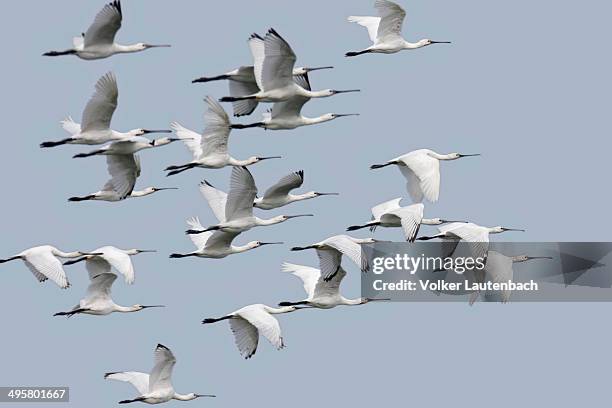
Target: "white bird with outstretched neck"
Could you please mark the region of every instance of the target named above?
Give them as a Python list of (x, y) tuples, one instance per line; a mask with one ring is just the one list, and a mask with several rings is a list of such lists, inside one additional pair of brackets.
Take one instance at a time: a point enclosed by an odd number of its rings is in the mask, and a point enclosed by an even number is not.
[(115, 42), (115, 37), (122, 24), (123, 13), (120, 0), (114, 0), (103, 7), (85, 33), (78, 37), (73, 37), (73, 48), (62, 51), (50, 51), (43, 54), (43, 56), (53, 56), (74, 55), (84, 60), (95, 60), (109, 57), (116, 54), (140, 52), (151, 48), (166, 47), (170, 47), (170, 45), (164, 44), (154, 45), (156, 44), (139, 43), (128, 45), (119, 44)]
[(423, 236), (416, 239), (425, 241), (438, 238), (445, 242), (443, 249), (445, 257), (449, 257), (454, 254), (460, 241), (464, 241), (468, 243), (470, 250), (475, 258), (479, 258), (486, 260), (490, 239), (490, 234), (497, 234), (509, 231), (517, 231), (524, 232), (524, 229), (507, 228), (502, 226), (488, 227), (481, 226), (470, 222), (466, 223), (462, 222), (456, 222), (438, 227), (439, 234), (431, 236)]
[(266, 338), (275, 348), (279, 350), (285, 347), (279, 322), (273, 315), (278, 314), (289, 313), (301, 308), (294, 306), (288, 306), (276, 308), (261, 304), (251, 304), (219, 318), (207, 318), (202, 321), (203, 324), (209, 324), (224, 320), (229, 320), (230, 327), (235, 339), (235, 343), (241, 355), (246, 359), (251, 358), (255, 353), (257, 349), (260, 334)]
[(40, 148), (48, 148), (68, 144), (95, 145), (115, 141), (127, 139), (151, 133), (167, 133), (171, 130), (160, 130), (134, 129), (124, 133), (115, 131), (110, 128), (112, 117), (117, 107), (118, 101), (118, 89), (116, 77), (112, 72), (108, 72), (98, 80), (95, 86), (95, 92), (88, 102), (82, 114), (82, 119), (80, 124), (75, 122), (69, 117), (61, 122), (63, 129), (72, 136), (58, 141), (48, 141), (40, 144)]
[(0, 264), (16, 260), (22, 260), (30, 270), (34, 276), (39, 282), (43, 282), (49, 279), (58, 285), (62, 289), (68, 288), (70, 285), (61, 262), (58, 258), (70, 259), (77, 258), (88, 255), (99, 255), (96, 253), (91, 253), (79, 251), (71, 252), (65, 252), (61, 251), (55, 247), (48, 245), (44, 245), (27, 249), (16, 255), (6, 259), (0, 259)]
[(287, 215), (282, 215), (266, 219), (259, 218), (253, 215), (254, 202), (257, 195), (257, 188), (252, 175), (246, 167), (233, 167), (230, 182), (230, 189), (227, 195), (206, 182), (200, 184), (200, 190), (219, 222), (218, 224), (202, 229), (190, 229), (185, 232), (188, 234), (200, 234), (205, 232), (218, 230), (231, 233), (240, 233), (258, 226), (266, 226), (278, 224), (294, 218), (309, 216), (313, 214)]
[(378, 242), (372, 238), (359, 239), (346, 235), (336, 235), (314, 244), (302, 247), (294, 247), (290, 249), (293, 251), (300, 251), (310, 249), (315, 249), (319, 259), (321, 275), (324, 281), (329, 281), (342, 269), (341, 264), (342, 256), (345, 255), (359, 267), (363, 272), (367, 272), (370, 268), (366, 257), (362, 256), (361, 244), (372, 244)]
[(373, 45), (361, 51), (352, 51), (345, 54), (346, 57), (352, 57), (363, 54), (370, 53), (380, 53), (389, 54), (396, 53), (403, 50), (409, 50), (421, 48), (434, 44), (447, 43), (451, 43), (448, 41), (435, 41), (428, 39), (422, 39), (415, 43), (407, 42), (401, 35), (402, 27), (406, 14), (403, 8), (396, 3), (386, 0), (376, 0), (374, 7), (379, 11), (380, 17), (362, 16), (349, 16), (347, 21), (356, 23), (367, 28), (368, 34)]
[[(209, 77), (201, 77), (193, 80), (192, 83), (200, 83), (228, 79), (230, 96), (236, 97), (254, 94), (260, 91), (255, 75), (255, 70), (254, 66), (242, 66), (225, 74)], [(233, 107), (234, 116), (238, 117), (251, 114), (258, 107), (258, 101), (254, 99), (236, 101), (232, 103)], [(264, 41), (259, 35), (253, 34), (249, 40), (249, 46), (254, 60), (259, 58), (262, 59), (264, 51)], [(298, 67), (293, 69), (293, 79), (299, 84), (305, 81), (308, 82), (308, 73), (313, 71), (334, 68), (331, 66), (323, 67)]]
[(337, 273), (328, 281), (322, 279), (320, 270), (312, 267), (294, 264), (286, 262), (282, 264), (282, 271), (291, 273), (301, 279), (308, 297), (302, 301), (292, 302), (287, 301), (279, 303), (279, 306), (295, 306), (304, 305), (322, 309), (329, 309), (340, 305), (351, 306), (361, 305), (375, 301), (386, 301), (390, 299), (365, 298), (365, 297), (350, 299), (343, 297), (339, 291), (340, 284), (346, 275), (346, 271), (340, 267)]
[(278, 102), (285, 101), (296, 96), (302, 96), (308, 98), (316, 98), (327, 97), (341, 93), (354, 92), (359, 90), (337, 90), (329, 89), (318, 91), (308, 90), (294, 82), (293, 72), (296, 56), (290, 46), (272, 27), (263, 39), (254, 33), (249, 43), (255, 41), (254, 46), (259, 48), (254, 53), (254, 73), (259, 90), (251, 95), (222, 97), (219, 101), (226, 102), (235, 102), (243, 100), (254, 100), (258, 102)]
[(129, 198), (136, 198), (146, 196), (164, 190), (174, 190), (174, 187), (161, 188), (155, 187), (149, 187), (143, 190), (134, 191), (135, 184), (141, 173), (140, 158), (136, 155), (107, 155), (106, 157), (108, 174), (112, 177), (103, 187), (100, 191), (84, 196), (77, 196), (69, 198), (68, 201), (74, 202), (87, 201), (91, 200), (98, 201), (116, 202)]
[(440, 225), (445, 223), (458, 222), (464, 222), (455, 220), (446, 220), (439, 218), (424, 218), (424, 204), (418, 203), (403, 207), (400, 204), (402, 198), (398, 198), (381, 203), (371, 208), (372, 220), (366, 224), (347, 227), (347, 232), (369, 227), (372, 232), (379, 226), (389, 228), (402, 227), (406, 241), (413, 242), (417, 236), (421, 225)]
[[(223, 258), (229, 255), (236, 254), (244, 252), (267, 245), (280, 244), (284, 244), (281, 242), (271, 242), (253, 241), (249, 242), (245, 245), (239, 246), (232, 244), (233, 240), (240, 234), (236, 232), (226, 232), (219, 230), (215, 231), (210, 231), (199, 234), (190, 234), (189, 236), (197, 250), (186, 254), (175, 253), (171, 254), (169, 258), (201, 257), (199, 258)], [(191, 230), (199, 231), (204, 229), (197, 217), (187, 220), (187, 223)]]
[[(167, 145), (173, 142), (182, 140), (178, 138), (165, 137), (151, 140), (145, 137), (137, 136), (110, 143), (100, 148), (86, 153), (80, 153), (73, 156), (73, 158), (83, 158), (98, 155), (127, 155), (136, 153), (142, 150), (156, 148)], [(169, 129), (168, 132), (172, 132)]]
[(202, 397), (215, 397), (215, 395), (201, 394), (192, 393), (186, 394), (180, 394), (175, 391), (171, 379), (173, 369), (176, 363), (176, 358), (170, 349), (162, 344), (158, 344), (155, 350), (154, 357), (154, 361), (155, 365), (149, 374), (134, 371), (105, 373), (104, 378), (107, 379), (121, 381), (130, 383), (138, 391), (139, 396), (133, 399), (120, 401), (119, 404), (124, 404), (136, 402), (141, 402), (151, 404), (155, 404), (164, 403), (174, 399), (180, 401), (190, 401)]
[(370, 166), (370, 169), (377, 169), (392, 165), (396, 165), (406, 180), (406, 188), (412, 199), (415, 203), (422, 202), (424, 198), (431, 202), (435, 202), (438, 200), (440, 191), (440, 161), (450, 161), (465, 157), (480, 156), (480, 154), (462, 154), (458, 153), (442, 154), (437, 153), (429, 149), (420, 149), (408, 153), (390, 160), (383, 164), (375, 164)]
[(81, 299), (78, 304), (68, 311), (55, 313), (54, 316), (65, 316), (69, 318), (75, 315), (82, 314), (101, 316), (113, 313), (129, 313), (138, 312), (150, 308), (155, 308), (164, 307), (164, 305), (145, 305), (137, 304), (130, 306), (122, 306), (115, 303), (111, 296), (111, 290), (113, 284), (117, 278), (117, 274), (100, 272), (103, 268), (90, 267), (94, 264), (87, 263), (90, 281), (85, 298)]
[(254, 156), (244, 160), (238, 160), (229, 155), (228, 150), (228, 141), (231, 130), (231, 126), (229, 118), (224, 109), (211, 97), (208, 96), (204, 99), (208, 106), (204, 116), (206, 126), (202, 135), (186, 128), (175, 122), (171, 126), (178, 138), (182, 140), (193, 155), (193, 160), (187, 164), (169, 166), (165, 170), (170, 172), (166, 176), (174, 175), (193, 168), (212, 168), (217, 169), (229, 166), (248, 166), (266, 160), (280, 158), (280, 156), (274, 156), (264, 157)]
[(90, 275), (94, 276), (105, 273), (111, 273), (112, 267), (123, 276), (127, 284), (133, 284), (135, 279), (135, 273), (131, 257), (143, 253), (152, 253), (156, 250), (132, 249), (125, 250), (112, 246), (103, 246), (90, 252), (98, 255), (88, 255), (72, 260), (65, 262), (64, 265), (71, 265), (85, 261), (87, 270), (90, 271)]

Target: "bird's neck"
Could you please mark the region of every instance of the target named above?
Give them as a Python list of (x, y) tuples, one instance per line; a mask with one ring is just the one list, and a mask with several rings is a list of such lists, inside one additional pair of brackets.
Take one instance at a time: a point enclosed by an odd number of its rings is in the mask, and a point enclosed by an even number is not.
[(423, 218), (420, 223), (420, 224), (425, 225), (439, 225), (439, 223), (437, 220), (431, 219)]
[(189, 401), (194, 399), (197, 398), (195, 395), (189, 394), (180, 394), (175, 392), (173, 399), (181, 401)]
[(265, 226), (274, 225), (279, 223), (282, 222), (282, 219), (274, 218), (267, 219), (263, 219), (256, 217), (255, 216), (257, 224), (257, 225), (261, 226)]
[(273, 314), (281, 314), (291, 312), (295, 310), (293, 306), (288, 306), (276, 308), (268, 306), (265, 306), (265, 309), (268, 313)]
[(306, 125), (312, 125), (326, 122), (334, 119), (333, 118), (328, 116), (324, 115), (323, 116), (315, 117), (316, 118), (301, 117), (301, 121)]
[(331, 93), (327, 90), (311, 91), (307, 90), (303, 90), (303, 96), (311, 98), (318, 98), (331, 96)]
[(141, 51), (141, 49), (137, 47), (137, 44), (125, 45), (115, 43), (113, 46), (115, 52), (120, 53), (131, 53)]
[(246, 160), (238, 160), (232, 157), (230, 157), (228, 161), (229, 164), (233, 166), (247, 166), (251, 164), (253, 163), (248, 159)]
[(139, 310), (139, 309), (134, 306), (125, 306), (115, 305), (115, 310), (118, 312), (122, 313), (126, 313), (135, 312)]
[(403, 48), (406, 49), (416, 49), (424, 47), (426, 44), (426, 42), (424, 41), (419, 41), (415, 43), (412, 43), (404, 40)]
[(435, 152), (430, 152), (429, 155), (434, 158), (440, 160), (452, 160), (456, 157), (454, 157), (449, 154), (439, 154)]
[(54, 255), (63, 258), (77, 258), (82, 256), (82, 254), (78, 252), (64, 252), (57, 250), (54, 251)]
[(252, 249), (252, 247), (247, 244), (248, 245), (238, 246), (232, 246), (233, 252), (236, 253), (240, 253), (248, 251)]
[(287, 200), (289, 203), (299, 201), (305, 200), (313, 198), (313, 197), (308, 194), (310, 193), (306, 193), (302, 194), (295, 194), (297, 195), (292, 194), (288, 194), (288, 198)]
[(153, 193), (153, 191), (149, 190), (140, 190), (138, 191), (133, 191), (130, 195), (130, 197), (141, 197), (149, 195)]
[(359, 305), (363, 302), (361, 302), (361, 298), (351, 299), (349, 299), (342, 297), (342, 304), (350, 306), (355, 305)]

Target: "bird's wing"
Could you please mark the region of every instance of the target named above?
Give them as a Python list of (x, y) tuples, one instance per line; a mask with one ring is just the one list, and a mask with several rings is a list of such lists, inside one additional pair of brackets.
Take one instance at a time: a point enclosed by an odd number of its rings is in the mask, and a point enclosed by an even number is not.
[(202, 144), (203, 156), (218, 154), (227, 154), (227, 147), (229, 135), (231, 130), (229, 117), (225, 111), (221, 106), (214, 98), (207, 96), (205, 100), (208, 105), (208, 108), (205, 113), (204, 117), (206, 125), (203, 134)]
[(314, 291), (313, 298), (321, 297), (333, 297), (338, 295), (340, 285), (347, 273), (340, 264), (337, 272), (327, 281), (323, 279), (319, 279), (316, 284)]
[(124, 276), (125, 282), (132, 285), (135, 279), (135, 274), (132, 262), (130, 256), (123, 252), (115, 248), (107, 248), (102, 256), (108, 263), (122, 275)]
[(284, 262), (282, 265), (282, 272), (288, 272), (296, 276), (302, 280), (304, 289), (307, 294), (309, 299), (313, 297), (315, 293), (315, 288), (321, 276), (321, 272), (317, 269), (312, 267), (300, 265)]
[(160, 344), (158, 344), (155, 350), (154, 357), (155, 365), (151, 372), (149, 380), (149, 390), (164, 389), (172, 388), (171, 377), (173, 368), (176, 363), (176, 359), (171, 350)]
[(230, 186), (225, 211), (226, 221), (247, 217), (251, 217), (253, 213), (253, 203), (257, 195), (257, 189), (252, 175), (246, 167), (233, 167), (231, 175)]
[(479, 258), (486, 259), (486, 255), (488, 251), (489, 241), (489, 233), (483, 228), (470, 223), (466, 223), (450, 230), (448, 232), (467, 242), (474, 257)]
[(303, 183), (304, 178), (304, 174), (303, 170), (299, 170), (301, 171), (294, 172), (280, 179), (278, 182), (267, 189), (264, 194), (264, 199), (275, 197), (283, 197), (287, 195), (292, 190), (300, 187)]
[(206, 243), (206, 247), (210, 248), (214, 247), (218, 249), (231, 247), (232, 242), (239, 233), (233, 232), (226, 232), (218, 230), (213, 233), (212, 234)]
[(118, 102), (118, 88), (116, 78), (112, 72), (108, 72), (98, 80), (95, 86), (95, 91), (93, 95), (89, 100), (82, 114), (81, 126), (82, 132), (93, 130), (104, 130), (109, 129), (112, 117)]
[(396, 209), (399, 209), (402, 198), (398, 198), (381, 203), (371, 208), (372, 215), (375, 220), (379, 220), (383, 214), (387, 213)]
[[(487, 280), (496, 283), (501, 283), (511, 281), (513, 278), (513, 262), (511, 258), (494, 251), (489, 251), (487, 255), (487, 260), (485, 268)], [(501, 295), (502, 302), (508, 302), (511, 295), (512, 290), (502, 290), (500, 291), (494, 291)], [(484, 297), (488, 297), (486, 293)]]
[(171, 123), (171, 128), (175, 133), (178, 138), (182, 140), (185, 145), (189, 150), (192, 154), (194, 161), (202, 157), (202, 136), (198, 133), (184, 127), (176, 122)]
[(278, 320), (260, 307), (249, 307), (247, 306), (239, 311), (238, 316), (247, 321), (257, 329), (259, 333), (269, 341), (272, 345), (278, 349), (284, 348), (283, 340), (281, 334), (281, 329)]
[(199, 188), (202, 195), (207, 202), (212, 211), (219, 222), (226, 222), (226, 217), (225, 210), (226, 212), (227, 195), (226, 193), (216, 188), (206, 181), (206, 180), (201, 182)]
[(378, 28), (376, 38), (380, 40), (394, 39), (401, 36), (402, 27), (406, 14), (403, 8), (397, 4), (387, 0), (376, 0), (375, 7), (378, 11), (381, 17), (381, 18)]
[(365, 263), (365, 257), (362, 257), (362, 250), (360, 245), (356, 243), (349, 237), (345, 235), (339, 235), (332, 237), (325, 240), (325, 244), (337, 250), (348, 257), (352, 261), (364, 271), (367, 270), (367, 266)]
[(37, 279), (42, 282), (49, 279), (56, 283), (60, 288), (67, 288), (69, 285), (65, 272), (60, 261), (49, 251), (37, 251), (37, 252), (26, 255), (24, 260), (27, 266)]
[[(210, 231), (209, 231), (198, 234), (189, 234), (189, 237), (198, 251), (204, 248), (208, 240), (214, 233)], [(187, 220), (187, 223), (190, 228), (199, 231), (204, 230), (204, 228), (201, 224), (198, 217), (194, 217)]]
[(118, 372), (114, 373), (109, 373), (105, 375), (105, 378), (120, 381), (127, 382), (134, 386), (141, 395), (147, 394), (149, 391), (149, 374), (138, 372)]
[(305, 73), (297, 75), (293, 75), (293, 78), (294, 82), (303, 88), (310, 91), (311, 89), (312, 91), (311, 86), (308, 74), (306, 71)]
[(61, 121), (62, 128), (67, 132), (72, 135), (73, 135), (77, 134), (81, 132), (81, 128), (80, 124), (76, 123), (70, 116), (64, 120)]
[(270, 29), (266, 35), (265, 40), (265, 55), (263, 63), (262, 80), (260, 86), (264, 91), (285, 87), (293, 82), (293, 70), (296, 60), (296, 56), (288, 43), (274, 30)]
[[(434, 202), (438, 200), (440, 187), (440, 165), (438, 160), (425, 154), (416, 154), (414, 155), (410, 155), (400, 160), (413, 172), (418, 180), (418, 185), (422, 193), (427, 200)], [(404, 173), (404, 166), (399, 166), (406, 177), (408, 180), (408, 176)], [(409, 187), (409, 193), (410, 191), (411, 187)]]
[(277, 119), (286, 117), (287, 118), (291, 118), (300, 117), (302, 108), (310, 99), (302, 96), (294, 96), (285, 101), (277, 102), (274, 103), (271, 112), (271, 118)]
[[(231, 80), (229, 82), (229, 92), (232, 97), (237, 97), (251, 95), (259, 92), (259, 88), (256, 82), (247, 82)], [(232, 101), (233, 113), (235, 117), (250, 115), (255, 110), (258, 105), (257, 99), (246, 99), (233, 102)]]
[(130, 154), (128, 155), (107, 155), (106, 157), (108, 173), (111, 175), (111, 180), (106, 184), (109, 186), (116, 192), (121, 199), (123, 199), (130, 195), (135, 186), (137, 177), (140, 173), (139, 161), (135, 155)]
[(253, 68), (254, 70), (254, 77), (258, 88), (256, 92), (263, 90), (262, 81), (263, 71), (263, 67), (265, 55), (265, 43), (263, 38), (256, 34), (252, 34), (248, 41), (250, 50), (253, 58), (254, 64)]
[(319, 261), (321, 279), (328, 280), (336, 274), (338, 273), (341, 268), (342, 253), (334, 249), (328, 248), (321, 248), (316, 250)]
[(361, 16), (349, 16), (348, 19), (349, 22), (353, 22), (367, 28), (368, 34), (371, 41), (375, 43), (377, 39), (377, 33), (379, 28), (379, 24), (381, 20), (381, 17)]
[(420, 180), (410, 168), (406, 166), (398, 166), (400, 171), (406, 180), (406, 188), (413, 202), (417, 203), (422, 202), (423, 198), (423, 194), (422, 190), (420, 186)]
[(117, 277), (114, 273), (103, 273), (91, 278), (90, 283), (87, 289), (86, 301), (91, 302), (97, 300), (109, 300), (111, 297), (111, 288), (113, 284)]
[(259, 335), (256, 327), (247, 320), (241, 317), (237, 317), (229, 320), (230, 327), (235, 339), (235, 343), (241, 355), (246, 359), (250, 358), (255, 354), (258, 345)]
[(412, 242), (415, 240), (417, 234), (420, 227), (423, 216), (423, 212), (424, 206), (420, 203), (397, 209), (390, 212), (400, 218), (405, 237), (407, 241)]
[(89, 278), (91, 281), (98, 275), (111, 273), (111, 265), (103, 258), (99, 256), (92, 256), (85, 261), (86, 268), (88, 272)]
[(101, 45), (110, 45), (114, 43), (114, 39), (117, 32), (120, 29), (122, 20), (122, 14), (121, 5), (119, 0), (115, 0), (105, 6), (96, 16), (93, 23), (90, 26), (85, 33), (84, 44), (85, 47)]

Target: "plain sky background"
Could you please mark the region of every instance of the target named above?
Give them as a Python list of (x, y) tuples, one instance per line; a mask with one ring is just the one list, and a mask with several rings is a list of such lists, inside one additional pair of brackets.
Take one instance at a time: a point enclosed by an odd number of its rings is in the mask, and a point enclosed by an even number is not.
[[(130, 385), (103, 380), (105, 371), (151, 370), (153, 350), (158, 341), (170, 347), (178, 358), (173, 380), (178, 392), (215, 393), (218, 398), (181, 404), (192, 406), (233, 407), (248, 403), (276, 407), (407, 405), (418, 406), (557, 406), (598, 405), (609, 397), (610, 304), (477, 304), (393, 303), (300, 312), (279, 316), (287, 348), (277, 352), (263, 339), (255, 357), (245, 362), (238, 354), (227, 322), (202, 327), (201, 318), (223, 315), (248, 304), (302, 299), (300, 280), (279, 271), (283, 260), (317, 266), (315, 252), (290, 253), (290, 246), (316, 242), (368, 218), (371, 205), (406, 194), (402, 175), (392, 167), (370, 172), (368, 166), (422, 147), (442, 152), (483, 153), (482, 157), (443, 163), (440, 202), (426, 207), (426, 216), (468, 219), (478, 223), (528, 229), (505, 238), (532, 241), (608, 241), (610, 121), (609, 1), (401, 1), (409, 13), (403, 32), (409, 41), (427, 37), (454, 43), (391, 55), (368, 55), (346, 60), (343, 53), (370, 45), (364, 28), (346, 22), (347, 15), (373, 15), (372, 1), (123, 1), (124, 25), (117, 37), (119, 42), (171, 43), (173, 47), (96, 61), (40, 57), (44, 51), (69, 48), (73, 36), (86, 29), (104, 1), (21, 1), (4, 6), (2, 83), (4, 147), (0, 154), (3, 196), (1, 257), (8, 257), (32, 246), (49, 243), (67, 251), (109, 245), (159, 250), (136, 257), (137, 283), (130, 288), (119, 279), (113, 290), (117, 304), (166, 304), (168, 308), (100, 317), (52, 318), (53, 313), (71, 308), (84, 294), (88, 279), (83, 264), (66, 268), (73, 286), (64, 291), (49, 283), (39, 285), (20, 261), (0, 266), (0, 307), (3, 324), (0, 357), (0, 385), (71, 386), (71, 406), (107, 407), (137, 394)], [(311, 74), (313, 88), (361, 88), (362, 92), (313, 101), (304, 107), (307, 115), (360, 112), (361, 116), (291, 131), (243, 130), (231, 134), (230, 151), (236, 157), (282, 154), (284, 158), (250, 167), (262, 191), (290, 171), (305, 169), (304, 190), (339, 191), (340, 197), (325, 197), (266, 212), (262, 216), (311, 212), (317, 217), (249, 231), (236, 240), (241, 244), (251, 240), (284, 240), (286, 246), (266, 247), (222, 260), (168, 259), (168, 253), (193, 250), (184, 232), (186, 218), (198, 214), (204, 224), (215, 220), (196, 188), (203, 178), (226, 190), (231, 170), (194, 170), (166, 179), (162, 168), (191, 159), (180, 143), (141, 153), (143, 172), (136, 188), (173, 186), (181, 189), (118, 203), (67, 203), (67, 197), (97, 191), (107, 179), (105, 158), (71, 159), (72, 154), (91, 147), (38, 148), (39, 142), (66, 137), (58, 122), (69, 114), (78, 120), (98, 78), (111, 69), (117, 74), (120, 96), (113, 129), (165, 128), (174, 120), (199, 132), (203, 127), (204, 95), (227, 95), (227, 83), (191, 84), (193, 78), (221, 73), (251, 62), (246, 40), (251, 32), (264, 33), (274, 26), (293, 46), (301, 66), (335, 65), (335, 69)], [(342, 288), (346, 296), (359, 297), (359, 272), (348, 262), (349, 274)], [(377, 230), (376, 238), (400, 240), (401, 230)], [(242, 123), (260, 119), (261, 107)]]

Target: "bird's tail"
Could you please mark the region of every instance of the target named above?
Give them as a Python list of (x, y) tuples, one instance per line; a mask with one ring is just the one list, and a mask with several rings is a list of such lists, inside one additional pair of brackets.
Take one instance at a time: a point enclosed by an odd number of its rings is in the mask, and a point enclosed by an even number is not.
[(14, 260), (21, 259), (21, 257), (19, 256), (15, 256), (5, 259), (0, 259), (0, 264), (3, 263), (9, 262)]
[(247, 95), (245, 96), (229, 96), (223, 97), (218, 100), (221, 102), (235, 102), (245, 100), (249, 100), (256, 99), (256, 97), (252, 95)]
[(307, 305), (308, 303), (307, 301), (303, 301), (293, 302), (283, 301), (285, 302), (281, 302), (277, 305), (282, 306), (292, 306), (303, 305)]
[(192, 80), (192, 83), (201, 83), (219, 80), (229, 79), (230, 77), (231, 76), (227, 75), (223, 74), (225, 75), (221, 75), (210, 77), (202, 77)]
[(357, 56), (363, 54), (370, 53), (373, 51), (369, 50), (363, 50), (361, 51), (355, 51), (347, 52), (345, 55), (345, 57), (352, 57)]
[(74, 138), (67, 138), (57, 141), (50, 141), (42, 142), (39, 146), (42, 148), (46, 148), (55, 147), (61, 145), (66, 144), (74, 140)]
[(77, 50), (73, 49), (68, 49), (70, 50), (60, 51), (52, 51), (46, 52), (42, 55), (45, 56), (55, 56), (72, 55), (77, 53)]
[(380, 225), (380, 222), (371, 222), (363, 225), (359, 225), (349, 226), (347, 229), (347, 231), (353, 231), (369, 227), (372, 228), (376, 226)]
[(95, 198), (95, 195), (91, 194), (93, 195), (89, 195), (80, 197), (76, 196), (72, 197), (69, 198), (68, 201), (73, 202), (78, 202), (82, 201), (91, 200)]

